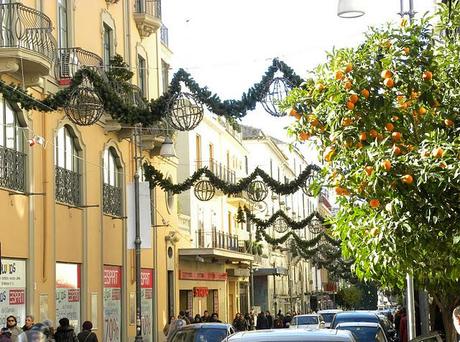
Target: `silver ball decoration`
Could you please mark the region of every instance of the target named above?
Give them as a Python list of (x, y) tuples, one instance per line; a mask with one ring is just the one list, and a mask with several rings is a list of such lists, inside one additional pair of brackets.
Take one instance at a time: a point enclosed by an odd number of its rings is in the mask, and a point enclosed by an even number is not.
[(203, 107), (195, 97), (193, 94), (181, 92), (173, 97), (170, 102), (168, 112), (169, 110), (168, 120), (169, 124), (175, 129), (182, 131), (188, 131), (193, 129), (197, 127), (203, 118), (204, 112)]
[(210, 181), (206, 180), (201, 180), (194, 185), (194, 193), (197, 199), (201, 201), (208, 201), (212, 199), (214, 197), (215, 193), (215, 188), (213, 184)]
[(292, 88), (292, 86), (286, 78), (276, 77), (266, 86), (266, 94), (261, 103), (264, 109), (270, 114), (277, 117), (285, 116), (286, 114), (285, 112), (281, 112), (278, 108), (279, 103), (287, 97), (288, 93)]
[(324, 227), (321, 222), (318, 218), (314, 217), (308, 225), (308, 227), (309, 231), (313, 234), (317, 234), (321, 233), (324, 229)]
[(247, 193), (250, 200), (254, 202), (261, 202), (265, 200), (265, 199), (268, 195), (268, 190), (264, 182), (257, 180), (251, 182), (248, 186)]
[(94, 89), (88, 86), (79, 86), (70, 92), (68, 103), (64, 106), (64, 110), (68, 118), (77, 125), (84, 126), (88, 126), (97, 122), (101, 117), (104, 112), (104, 107), (102, 101)]
[(274, 230), (279, 233), (285, 233), (288, 229), (288, 227), (286, 223), (283, 218), (279, 217), (278, 217), (273, 224)]

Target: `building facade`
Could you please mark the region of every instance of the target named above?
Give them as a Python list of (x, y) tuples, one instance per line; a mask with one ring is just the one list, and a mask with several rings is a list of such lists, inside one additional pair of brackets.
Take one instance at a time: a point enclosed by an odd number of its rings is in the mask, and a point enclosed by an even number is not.
[[(105, 114), (98, 123), (90, 126), (77, 126), (60, 110), (48, 113), (24, 109), (0, 96), (0, 212), (1, 252), (0, 321), (4, 322), (7, 315), (14, 314), (22, 326), (26, 314), (33, 314), (38, 320), (51, 319), (56, 323), (61, 317), (68, 317), (78, 332), (84, 320), (91, 320), (100, 341), (129, 341), (135, 334), (135, 262), (129, 212), (132, 199), (129, 194), (136, 167), (132, 136), (134, 127), (124, 126)], [(32, 97), (41, 99), (66, 87), (79, 68), (89, 67), (103, 77), (110, 68), (109, 61), (118, 53), (133, 71), (132, 85), (124, 98), (129, 104), (137, 106), (145, 105), (141, 99), (158, 97), (168, 83), (168, 72), (171, 54), (167, 44), (167, 29), (163, 26), (160, 1), (147, 0), (93, 1), (57, 0), (49, 1), (24, 0), (20, 2), (11, 1), (0, 4), (1, 27), (0, 68), (1, 80), (25, 88)], [(162, 339), (161, 331), (169, 315), (178, 312), (178, 248), (180, 243), (176, 235), (178, 224), (176, 199), (157, 188), (145, 194), (144, 202), (151, 210), (151, 224), (144, 237), (141, 261), (142, 313), (142, 331), (146, 342)], [(176, 180), (177, 158), (165, 159), (158, 155), (158, 147), (166, 134), (160, 129), (142, 131), (142, 157)]]

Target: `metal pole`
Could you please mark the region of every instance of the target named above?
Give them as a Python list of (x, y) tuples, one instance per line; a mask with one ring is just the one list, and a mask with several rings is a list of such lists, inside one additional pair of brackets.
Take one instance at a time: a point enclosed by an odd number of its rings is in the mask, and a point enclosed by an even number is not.
[(276, 283), (276, 265), (274, 261), (273, 264), (274, 271), (273, 276), (273, 294), (274, 308), (274, 312), (276, 318), (277, 312), (277, 306)]
[(415, 338), (416, 337), (415, 322), (415, 310), (414, 295), (414, 291), (413, 278), (411, 274), (407, 273), (406, 275), (407, 291), (407, 314), (408, 318), (407, 323), (408, 339), (411, 340)]
[(142, 335), (142, 327), (141, 322), (142, 318), (141, 305), (141, 249), (140, 224), (139, 181), (139, 159), (142, 158), (138, 155), (140, 151), (140, 146), (137, 144), (140, 143), (140, 134), (138, 129), (136, 126), (134, 134), (134, 145), (135, 153), (134, 157), (135, 161), (134, 186), (135, 208), (135, 253), (136, 259), (135, 263), (136, 283), (136, 332), (135, 341), (140, 342), (143, 340)]
[[(252, 310), (254, 306), (254, 280), (253, 263), (254, 262), (250, 261), (250, 310)], [(250, 222), (248, 218), (246, 220), (247, 230), (249, 233), (249, 244), (251, 251), (251, 255), (253, 250), (252, 245), (252, 234)]]

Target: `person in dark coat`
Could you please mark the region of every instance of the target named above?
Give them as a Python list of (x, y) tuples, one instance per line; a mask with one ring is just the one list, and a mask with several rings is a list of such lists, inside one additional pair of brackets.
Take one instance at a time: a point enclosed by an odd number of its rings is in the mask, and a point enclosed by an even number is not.
[(75, 333), (74, 329), (71, 325), (70, 327), (69, 319), (67, 318), (61, 318), (59, 321), (59, 326), (58, 326), (54, 335), (54, 338), (56, 342), (79, 342)]
[(246, 321), (243, 317), (241, 313), (237, 313), (233, 322), (233, 325), (236, 331), (244, 331), (248, 330), (248, 325)]
[(203, 322), (202, 320), (202, 316), (201, 318), (200, 314), (196, 314), (193, 320), (193, 323), (201, 323)]
[(25, 319), (25, 323), (23, 327), (22, 326), (22, 331), (27, 331), (31, 329), (34, 324), (34, 319), (32, 315), (27, 315)]
[(272, 329), (274, 324), (273, 325), (274, 321), (273, 323), (273, 318), (269, 311), (266, 311), (266, 315), (268, 323), (268, 329)]
[(214, 323), (221, 323), (223, 322), (219, 320), (218, 314), (214, 312), (214, 314), (213, 312), (209, 320), (210, 324), (211, 322)]
[(91, 322), (89, 321), (85, 321), (82, 326), (82, 330), (77, 336), (79, 342), (98, 342), (97, 335), (93, 332), (92, 331), (93, 326)]
[(256, 330), (260, 330), (269, 329), (268, 320), (266, 316), (264, 311), (262, 311), (257, 317), (257, 319)]
[(207, 310), (205, 310), (202, 317), (201, 316), (202, 322), (208, 322), (210, 318), (209, 314)]
[(400, 342), (408, 342), (408, 338), (407, 323), (406, 309), (402, 307), (401, 312), (401, 316), (399, 328), (399, 332)]
[(8, 328), (4, 327), (0, 330), (0, 342), (10, 342), (12, 341), (11, 337), (12, 335)]

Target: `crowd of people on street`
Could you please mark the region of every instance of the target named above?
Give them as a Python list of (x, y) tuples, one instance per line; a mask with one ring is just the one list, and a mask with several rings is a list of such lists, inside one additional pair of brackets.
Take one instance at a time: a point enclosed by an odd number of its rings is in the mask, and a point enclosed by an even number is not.
[[(6, 320), (6, 326), (0, 330), (0, 342), (16, 342), (24, 340), (30, 340), (44, 342), (98, 342), (97, 335), (92, 330), (93, 326), (90, 321), (85, 321), (82, 326), (82, 330), (77, 335), (73, 326), (71, 326), (68, 318), (61, 318), (59, 321), (59, 325), (55, 330), (51, 320), (45, 320), (42, 322), (34, 322), (34, 318), (31, 314), (26, 316), (24, 326), (20, 327), (18, 325), (17, 318), (11, 314)], [(21, 334), (25, 334), (28, 339), (20, 339)], [(29, 338), (31, 337), (36, 337), (33, 339)]]

